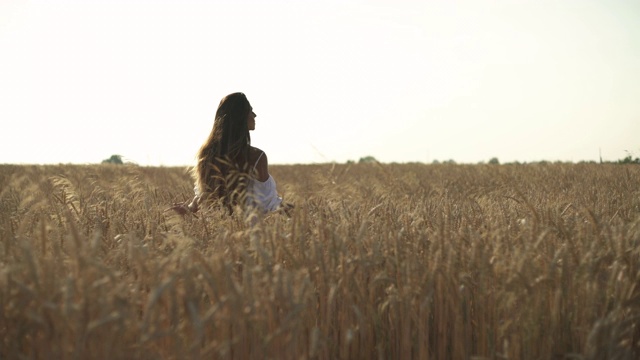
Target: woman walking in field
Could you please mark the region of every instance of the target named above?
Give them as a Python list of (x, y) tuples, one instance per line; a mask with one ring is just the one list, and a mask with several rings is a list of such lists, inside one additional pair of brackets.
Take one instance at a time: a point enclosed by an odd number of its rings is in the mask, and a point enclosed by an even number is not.
[(219, 204), (227, 208), (231, 214), (235, 206), (239, 205), (248, 210), (255, 209), (263, 213), (280, 210), (287, 213), (293, 206), (283, 202), (277, 192), (275, 180), (269, 173), (267, 155), (261, 150), (252, 146), (249, 131), (254, 131), (256, 115), (244, 93), (227, 94), (221, 101), (216, 112), (213, 128), (208, 138), (201, 147), (198, 153), (196, 166), (192, 172), (195, 182), (195, 197), (189, 202), (175, 204), (170, 208), (181, 214), (194, 213), (204, 204)]

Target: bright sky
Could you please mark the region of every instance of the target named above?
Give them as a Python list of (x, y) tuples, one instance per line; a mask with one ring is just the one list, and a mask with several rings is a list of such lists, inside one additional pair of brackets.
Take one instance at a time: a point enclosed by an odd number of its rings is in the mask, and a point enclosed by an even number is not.
[(267, 152), (270, 164), (356, 161), (370, 155), (383, 162), (432, 162), (452, 159), (459, 163), (475, 163), (497, 157), (502, 162), (598, 160), (600, 151), (604, 160), (624, 159), (628, 152), (640, 157), (640, 0), (534, 0), (530, 1), (378, 0), (361, 1), (225, 0), (1, 0), (0, 5), (0, 117), (1, 125), (0, 163), (98, 163), (116, 153), (141, 165), (192, 165), (197, 151), (211, 129), (216, 108), (223, 95), (238, 91), (246, 93), (258, 116), (251, 143)]

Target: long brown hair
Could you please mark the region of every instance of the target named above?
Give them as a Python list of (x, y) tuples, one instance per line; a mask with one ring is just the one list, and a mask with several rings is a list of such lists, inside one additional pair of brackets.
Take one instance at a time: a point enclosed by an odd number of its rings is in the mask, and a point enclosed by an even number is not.
[(196, 166), (193, 170), (193, 175), (203, 199), (215, 199), (222, 200), (223, 204), (231, 211), (233, 205), (243, 202), (248, 179), (247, 175), (250, 147), (250, 137), (248, 125), (248, 116), (252, 108), (245, 94), (239, 92), (227, 95), (221, 100), (216, 113), (213, 128), (208, 138), (201, 147), (198, 153)]

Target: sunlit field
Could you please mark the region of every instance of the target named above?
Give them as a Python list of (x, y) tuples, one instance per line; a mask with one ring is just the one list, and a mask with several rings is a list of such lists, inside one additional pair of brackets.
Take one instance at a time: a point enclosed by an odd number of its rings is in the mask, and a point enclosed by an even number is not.
[(193, 184), (185, 168), (155, 168), (120, 165), (0, 166), (0, 359), (526, 359), (637, 359), (640, 355), (640, 166), (611, 164), (439, 165), (365, 164), (271, 166), (271, 171), (285, 200), (297, 205), (291, 217), (272, 213), (251, 228), (238, 210), (232, 216), (213, 208), (187, 216), (164, 211), (171, 203), (191, 198)]

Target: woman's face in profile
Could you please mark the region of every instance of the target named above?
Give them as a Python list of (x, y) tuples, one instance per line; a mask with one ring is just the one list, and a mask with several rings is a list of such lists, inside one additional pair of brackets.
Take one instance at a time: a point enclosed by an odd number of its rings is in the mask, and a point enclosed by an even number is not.
[(249, 112), (247, 120), (248, 124), (248, 128), (251, 132), (251, 130), (255, 130), (255, 121), (256, 115), (253, 111), (253, 109), (252, 108)]

